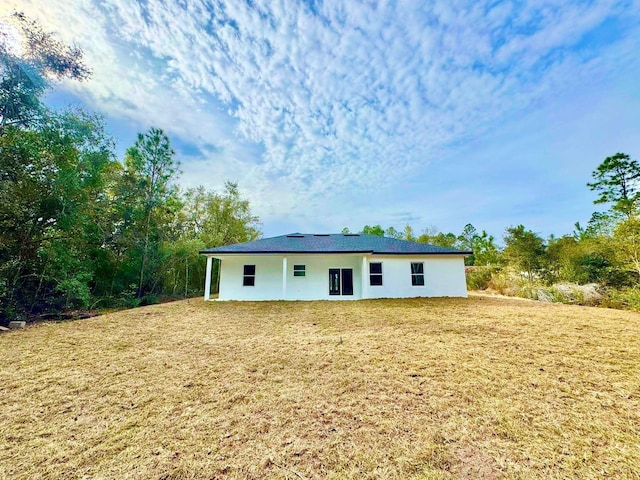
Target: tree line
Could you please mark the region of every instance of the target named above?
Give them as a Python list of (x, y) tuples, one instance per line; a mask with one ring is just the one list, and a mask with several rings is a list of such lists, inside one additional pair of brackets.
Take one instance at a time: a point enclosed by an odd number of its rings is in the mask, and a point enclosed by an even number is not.
[(201, 188), (182, 190), (175, 184), (181, 169), (167, 135), (158, 127), (139, 134), (122, 159), (116, 158), (114, 142), (105, 132), (104, 122), (100, 117), (77, 109), (51, 111), (41, 100), (54, 80), (65, 78), (82, 81), (91, 75), (80, 50), (64, 45), (19, 12), (11, 17), (22, 38), (22, 49), (16, 52), (6, 30), (0, 30), (0, 321), (74, 309), (135, 305), (157, 301), (160, 296), (188, 296), (201, 291), (204, 266), (197, 253), (202, 248), (256, 239), (260, 234), (258, 218), (252, 213), (249, 202), (240, 195), (237, 184), (227, 182), (222, 193)]
[[(403, 230), (396, 230), (393, 226), (385, 229), (379, 225), (366, 225), (358, 232), (364, 234), (375, 235), (433, 245), (469, 251), (474, 253), (465, 259), (465, 265), (493, 265), (499, 263), (501, 252), (496, 243), (495, 237), (483, 230), (479, 233), (473, 225), (467, 224), (461, 233), (457, 235), (451, 232), (439, 232), (435, 226), (428, 227), (419, 234), (415, 233), (412, 226), (406, 225)], [(350, 229), (346, 226), (341, 233), (350, 233)]]
[(613, 305), (629, 306), (640, 309), (640, 168), (640, 164), (624, 152), (607, 157), (592, 173), (593, 181), (586, 185), (599, 195), (593, 203), (608, 206), (606, 210), (593, 213), (586, 226), (576, 223), (572, 232), (558, 237), (554, 235), (545, 238), (522, 225), (507, 227), (501, 244), (484, 230), (480, 231), (468, 223), (459, 234), (439, 232), (433, 226), (416, 235), (410, 224), (400, 231), (392, 227), (385, 229), (378, 225), (365, 225), (359, 232), (473, 251), (465, 260), (469, 288), (477, 289), (495, 288), (500, 291), (515, 284), (515, 291), (529, 296), (533, 285), (548, 286), (563, 283), (580, 285), (595, 284), (608, 296), (617, 300)]

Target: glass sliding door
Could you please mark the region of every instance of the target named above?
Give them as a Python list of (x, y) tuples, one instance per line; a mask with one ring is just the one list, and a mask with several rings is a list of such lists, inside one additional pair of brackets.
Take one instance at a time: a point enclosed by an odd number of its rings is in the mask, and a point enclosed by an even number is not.
[(343, 269), (333, 268), (329, 270), (329, 295), (353, 295), (353, 269)]
[(353, 269), (342, 269), (342, 295), (353, 295)]
[(329, 295), (340, 295), (340, 269), (329, 269)]

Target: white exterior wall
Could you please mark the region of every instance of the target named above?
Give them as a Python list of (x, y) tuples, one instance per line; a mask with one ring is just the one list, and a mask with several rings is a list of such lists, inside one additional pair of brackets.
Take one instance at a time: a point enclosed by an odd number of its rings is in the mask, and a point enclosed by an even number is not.
[[(220, 300), (314, 300), (320, 299), (335, 300), (349, 300), (362, 298), (361, 283), (362, 255), (346, 255), (286, 255), (287, 263), (286, 294), (283, 295), (283, 255), (222, 256), (219, 297)], [(353, 295), (329, 295), (329, 268), (351, 268), (353, 272)], [(255, 286), (243, 286), (243, 277), (244, 265), (256, 265)], [(305, 265), (305, 277), (297, 277), (293, 275), (294, 265)]]
[[(454, 255), (428, 256), (417, 257), (394, 255), (387, 256), (377, 255), (368, 256), (368, 263), (382, 262), (383, 286), (371, 286), (367, 277), (366, 282), (367, 298), (399, 298), (422, 297), (467, 297), (466, 281), (463, 256)], [(411, 279), (411, 262), (423, 262), (425, 286), (413, 286)]]
[[(273, 300), (282, 299), (282, 256), (255, 255), (253, 256), (228, 256), (222, 257), (220, 275), (219, 300)], [(244, 265), (256, 265), (255, 286), (243, 286), (243, 279)]]
[[(408, 256), (402, 255), (366, 255), (363, 263), (363, 255), (340, 254), (310, 255), (286, 255), (286, 284), (283, 280), (283, 255), (221, 255), (220, 285), (219, 300), (350, 300), (364, 298), (450, 297), (467, 297), (463, 255), (451, 255)], [(336, 295), (329, 295), (329, 268), (351, 268), (353, 272), (353, 295), (348, 296)], [(373, 262), (382, 262), (383, 286), (370, 286), (368, 264)], [(412, 286), (411, 281), (411, 262), (423, 262), (425, 286)], [(255, 286), (243, 286), (243, 265), (256, 265)], [(294, 276), (294, 265), (305, 265), (305, 277)], [(286, 292), (283, 292), (283, 282), (286, 286)]]
[[(350, 300), (362, 298), (361, 283), (362, 255), (310, 255), (288, 256), (287, 289), (287, 300)], [(353, 270), (353, 295), (329, 295), (329, 268), (349, 268)], [(294, 265), (306, 265), (306, 277), (294, 277), (293, 272)]]

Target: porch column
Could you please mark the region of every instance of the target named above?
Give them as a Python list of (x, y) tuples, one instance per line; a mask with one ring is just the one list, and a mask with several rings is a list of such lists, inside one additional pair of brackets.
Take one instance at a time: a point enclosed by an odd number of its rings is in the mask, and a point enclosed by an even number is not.
[(286, 299), (287, 277), (287, 257), (285, 256), (283, 257), (282, 266), (282, 296), (283, 300)]
[(211, 279), (212, 265), (213, 257), (208, 256), (206, 266), (205, 285), (204, 300), (209, 302), (210, 298), (211, 284)]
[(361, 298), (368, 298), (367, 286), (368, 268), (368, 263), (367, 256), (363, 255), (362, 260), (361, 284)]

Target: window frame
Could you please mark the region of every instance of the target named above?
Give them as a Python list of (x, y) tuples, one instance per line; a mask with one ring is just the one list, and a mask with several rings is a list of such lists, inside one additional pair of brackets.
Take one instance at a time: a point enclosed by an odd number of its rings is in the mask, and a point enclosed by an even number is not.
[[(256, 269), (256, 264), (245, 264), (243, 267), (243, 276), (242, 287), (255, 287)], [(252, 271), (254, 273), (249, 273)]]
[[(369, 286), (373, 286), (375, 287), (379, 286), (383, 286), (383, 268), (382, 263), (384, 262), (370, 262), (369, 265)], [(378, 272), (372, 272), (372, 266), (374, 265), (379, 265), (380, 271)], [(373, 278), (379, 278), (379, 283), (373, 283)]]
[(294, 264), (293, 267), (293, 276), (296, 277), (306, 277), (306, 264)]
[[(412, 287), (425, 287), (424, 268), (424, 262), (410, 262), (411, 282)], [(414, 265), (420, 267), (415, 269), (416, 270), (414, 273)]]

